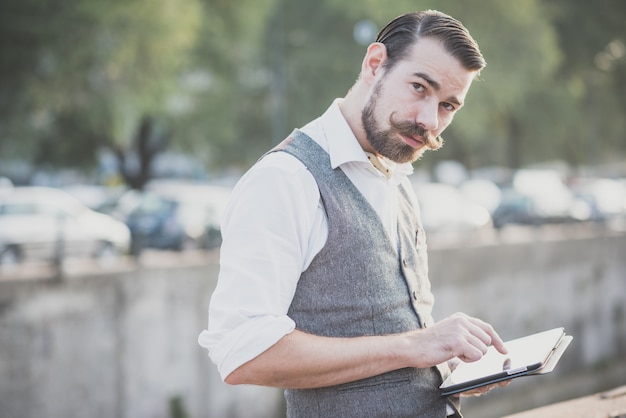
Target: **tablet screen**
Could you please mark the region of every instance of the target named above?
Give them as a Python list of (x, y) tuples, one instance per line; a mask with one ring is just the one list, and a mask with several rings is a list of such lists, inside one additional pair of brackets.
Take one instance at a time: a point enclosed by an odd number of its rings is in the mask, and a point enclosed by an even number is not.
[(493, 346), (489, 347), (488, 351), (480, 360), (470, 363), (460, 363), (444, 383), (442, 388), (465, 383), (487, 380), (491, 377), (513, 375), (534, 370), (540, 368), (550, 355), (564, 335), (563, 327), (550, 330), (506, 342), (508, 354), (500, 354)]

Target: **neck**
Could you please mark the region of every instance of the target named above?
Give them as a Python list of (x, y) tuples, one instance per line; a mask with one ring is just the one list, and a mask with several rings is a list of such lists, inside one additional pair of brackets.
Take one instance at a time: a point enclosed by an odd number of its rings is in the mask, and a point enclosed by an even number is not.
[(366, 97), (360, 92), (361, 88), (358, 80), (357, 82), (340, 103), (339, 106), (341, 112), (364, 151), (368, 152), (375, 153), (368, 141), (363, 126), (361, 117)]

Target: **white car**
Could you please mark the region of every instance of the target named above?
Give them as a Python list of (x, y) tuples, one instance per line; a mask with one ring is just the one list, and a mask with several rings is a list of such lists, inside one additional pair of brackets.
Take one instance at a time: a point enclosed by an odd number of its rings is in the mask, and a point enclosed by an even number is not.
[(16, 263), (27, 260), (52, 260), (58, 257), (96, 257), (103, 258), (128, 253), (130, 246), (130, 232), (126, 225), (110, 216), (91, 210), (70, 195), (58, 189), (43, 187), (14, 187), (3, 189), (0, 195), (0, 264)]
[(428, 232), (465, 232), (475, 230), (492, 228), (492, 219), (490, 213), (485, 207), (470, 200), (460, 191), (455, 187), (449, 184), (430, 182), (414, 182), (413, 186), (419, 201), (424, 229)]

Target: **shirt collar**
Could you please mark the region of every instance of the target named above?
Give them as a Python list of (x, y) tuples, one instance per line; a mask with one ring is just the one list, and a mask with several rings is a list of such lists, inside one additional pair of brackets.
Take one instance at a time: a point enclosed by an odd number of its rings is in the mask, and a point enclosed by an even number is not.
[[(335, 99), (331, 105), (320, 118), (321, 125), (327, 142), (328, 151), (333, 169), (350, 162), (364, 162), (370, 164), (367, 153), (363, 150), (342, 113), (339, 107), (342, 99)], [(384, 171), (388, 169), (389, 173), (382, 171), (388, 179), (397, 175), (407, 176), (413, 173), (413, 167), (411, 163), (396, 163), (383, 157), (378, 157), (379, 162), (373, 165), (380, 170), (382, 165)]]

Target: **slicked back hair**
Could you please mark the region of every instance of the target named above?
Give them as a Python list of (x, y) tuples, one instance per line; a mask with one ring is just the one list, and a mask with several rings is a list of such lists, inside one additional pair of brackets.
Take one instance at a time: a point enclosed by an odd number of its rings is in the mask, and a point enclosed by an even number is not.
[(392, 20), (378, 33), (376, 41), (385, 45), (387, 52), (387, 59), (383, 67), (388, 71), (407, 56), (416, 41), (422, 38), (429, 38), (441, 41), (448, 53), (458, 60), (465, 69), (479, 73), (486, 66), (486, 62), (476, 42), (461, 22), (443, 13), (431, 10), (423, 11), (404, 14)]

